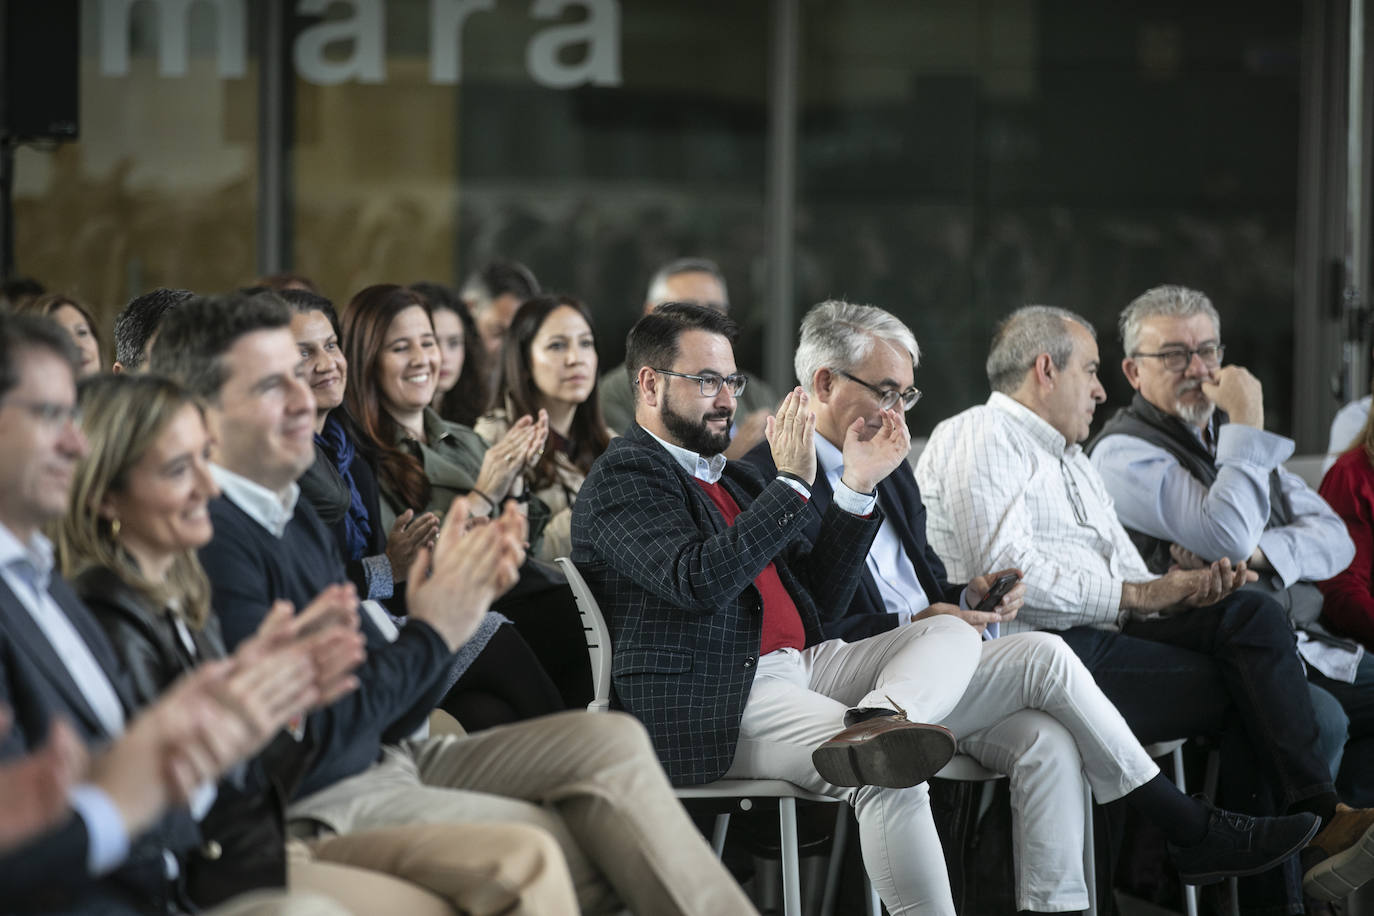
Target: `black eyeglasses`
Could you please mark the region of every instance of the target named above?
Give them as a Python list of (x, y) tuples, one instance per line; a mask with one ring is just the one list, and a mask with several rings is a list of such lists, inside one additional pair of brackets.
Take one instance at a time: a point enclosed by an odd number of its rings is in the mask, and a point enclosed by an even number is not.
[(1167, 370), (1176, 372), (1186, 370), (1195, 354), (1206, 368), (1215, 368), (1219, 366), (1222, 359), (1225, 347), (1221, 344), (1209, 344), (1196, 349), (1172, 348), (1155, 353), (1137, 352), (1132, 354), (1132, 358), (1146, 357), (1160, 359)]
[(891, 388), (880, 388), (862, 380), (844, 370), (836, 370), (839, 375), (866, 388), (878, 397), (880, 407), (885, 410), (894, 408), (900, 400), (904, 411), (909, 410), (922, 398), (922, 392), (913, 386), (901, 391)]
[(681, 373), (669, 370), (650, 367), (656, 372), (671, 376), (698, 381), (702, 397), (716, 397), (723, 387), (727, 387), (732, 396), (737, 397), (742, 393), (746, 386), (747, 379), (743, 374), (735, 373), (724, 377), (715, 373), (705, 373), (698, 375)]

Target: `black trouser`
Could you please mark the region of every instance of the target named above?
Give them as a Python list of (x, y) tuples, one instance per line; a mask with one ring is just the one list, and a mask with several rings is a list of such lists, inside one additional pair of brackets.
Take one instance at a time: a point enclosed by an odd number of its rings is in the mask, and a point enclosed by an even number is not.
[[(1283, 813), (1299, 803), (1334, 792), (1326, 762), (1316, 753), (1317, 732), (1305, 676), (1295, 649), (1294, 637), (1280, 606), (1266, 595), (1242, 590), (1216, 605), (1186, 611), (1169, 617), (1128, 623), (1121, 633), (1077, 626), (1060, 634), (1076, 652), (1143, 743), (1207, 735), (1217, 736), (1222, 748), (1219, 802), (1230, 808), (1259, 816)], [(1300, 913), (1302, 898), (1296, 856), (1284, 866), (1240, 882), (1240, 904), (1247, 913)]]
[(566, 584), (549, 581), (543, 573), (527, 564), (522, 571), (521, 582), (508, 594), (494, 604), (492, 609), (510, 618), (555, 685), (568, 709), (585, 708), (592, 699), (594, 690), (585, 634), (571, 589)]
[(555, 686), (531, 649), (513, 626), (503, 625), (498, 628), (470, 666), (458, 679), (439, 703), (439, 707), (452, 715), (468, 733), (563, 710), (565, 706)]

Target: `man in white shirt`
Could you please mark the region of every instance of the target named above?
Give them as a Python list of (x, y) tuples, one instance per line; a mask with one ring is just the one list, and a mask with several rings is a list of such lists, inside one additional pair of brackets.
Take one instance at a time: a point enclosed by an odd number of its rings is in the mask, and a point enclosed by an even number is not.
[[(1340, 743), (1330, 750), (1342, 770), (1337, 782), (1343, 798), (1362, 806), (1374, 804), (1374, 665), (1357, 641), (1336, 639), (1320, 625), (1323, 597), (1315, 584), (1345, 570), (1356, 552), (1343, 520), (1299, 477), (1282, 467), (1295, 448), (1292, 439), (1264, 430), (1263, 386), (1243, 365), (1224, 365), (1219, 316), (1208, 297), (1198, 290), (1166, 285), (1146, 291), (1125, 307), (1118, 321), (1125, 354), (1121, 369), (1136, 393), (1130, 405), (1118, 411), (1088, 447), (1092, 464), (1102, 476), (1119, 517), (1152, 571), (1162, 574), (1172, 563), (1194, 568), (1227, 556), (1259, 573), (1259, 581), (1247, 587), (1275, 596), (1300, 632), (1298, 646), (1312, 682), (1338, 700), (1349, 718), (1349, 740), (1342, 763)], [(1314, 693), (1314, 705), (1320, 718), (1324, 711)]]
[[(1306, 872), (1307, 893), (1333, 900), (1374, 876), (1374, 811), (1339, 811), (1327, 764), (1315, 751), (1317, 736), (1305, 678), (1283, 612), (1270, 597), (1235, 591), (1256, 575), (1225, 557), (1202, 569), (1152, 574), (1118, 520), (1103, 482), (1082, 451), (1096, 405), (1106, 398), (1097, 376), (1099, 357), (1094, 332), (1086, 319), (1062, 309), (1034, 305), (1019, 310), (998, 327), (986, 365), (993, 392), (988, 401), (937, 425), (916, 471), (928, 507), (930, 540), (956, 578), (978, 568), (1013, 566), (1026, 570), (1027, 604), (1005, 630), (1057, 630), (1076, 651), (1143, 742), (1226, 732), (1223, 791), (1236, 793), (1238, 807), (1253, 793), (1257, 812), (1310, 811), (1322, 819), (1323, 830), (1309, 847), (1311, 856), (1323, 860)], [(1273, 874), (1242, 882), (1242, 905), (1260, 911), (1282, 899), (1301, 907), (1297, 889)]]

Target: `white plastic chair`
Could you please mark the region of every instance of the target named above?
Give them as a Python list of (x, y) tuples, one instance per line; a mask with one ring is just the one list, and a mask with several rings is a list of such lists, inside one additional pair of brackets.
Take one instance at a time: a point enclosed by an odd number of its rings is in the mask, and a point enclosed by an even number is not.
[[(752, 810), (755, 798), (774, 798), (778, 802), (784, 916), (801, 916), (800, 868), (796, 818), (797, 799), (826, 803), (841, 803), (840, 799), (809, 792), (784, 780), (722, 779), (703, 785), (674, 789), (679, 798), (735, 799), (740, 811)], [(555, 560), (564, 573), (574, 594), (584, 628), (591, 664), (595, 696), (587, 709), (594, 711), (605, 711), (609, 709), (612, 644), (610, 633), (598, 604), (580, 573), (568, 557), (560, 557)], [(730, 817), (728, 812), (717, 815), (711, 839), (712, 848), (719, 857), (723, 852)], [(842, 844), (832, 844), (832, 860), (828, 869), (826, 897), (833, 898), (832, 878), (838, 879), (837, 849), (842, 856)], [(847, 812), (842, 806), (837, 821), (847, 823)], [(877, 916), (878, 911), (870, 911), (870, 916)]]

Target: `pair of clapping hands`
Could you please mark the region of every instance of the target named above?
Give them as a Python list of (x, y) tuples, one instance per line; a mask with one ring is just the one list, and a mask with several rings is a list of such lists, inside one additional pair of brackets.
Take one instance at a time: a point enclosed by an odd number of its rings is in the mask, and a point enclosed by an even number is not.
[[(498, 442), (486, 451), (476, 482), (468, 502), (473, 513), (488, 514), (508, 497), (520, 495), (524, 471), (538, 463), (543, 454), (549, 430), (547, 413), (541, 409), (536, 417), (524, 416), (511, 426)], [(396, 518), (388, 535), (386, 553), (391, 566), (394, 582), (404, 581), (421, 547), (433, 546), (440, 524), (438, 516), (432, 512), (417, 514), (410, 508)]]
[[(285, 601), (272, 609), (255, 635), (229, 657), (204, 663), (178, 681), (129, 723), (125, 732), (102, 749), (90, 752), (66, 719), (54, 718), (42, 746), (27, 756), (0, 765), (0, 853), (60, 823), (68, 812), (68, 790), (82, 781), (100, 789), (118, 813), (129, 837), (143, 832), (169, 807), (186, 803), (199, 786), (216, 781), (232, 765), (258, 752), (284, 725), (316, 704), (331, 702), (357, 685), (350, 673), (364, 655), (350, 588), (329, 590), (297, 618)], [(7, 733), (11, 724), (8, 712), (0, 711), (0, 734)]]

